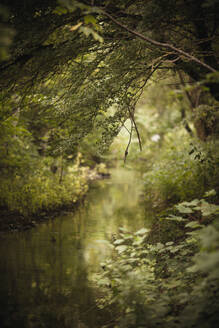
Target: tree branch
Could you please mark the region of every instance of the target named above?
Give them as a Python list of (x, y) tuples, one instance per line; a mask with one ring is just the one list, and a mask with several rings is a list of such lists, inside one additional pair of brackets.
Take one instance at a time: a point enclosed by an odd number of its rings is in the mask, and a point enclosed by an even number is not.
[(133, 128), (133, 122), (132, 118), (130, 118), (131, 122), (131, 126), (130, 133), (128, 130), (129, 134), (129, 140), (125, 151), (124, 160), (124, 164), (125, 164), (127, 156), (128, 156), (128, 153), (132, 138)]
[(154, 40), (134, 30), (133, 30), (126, 26), (121, 23), (116, 19), (104, 10), (102, 8), (102, 14), (106, 16), (111, 20), (117, 25), (124, 29), (130, 33), (145, 41), (149, 42), (149, 43), (159, 47), (162, 48), (170, 49), (183, 56), (195, 62), (201, 66), (206, 68), (208, 71), (212, 72), (216, 72), (216, 70), (214, 68), (203, 62), (194, 56), (188, 53), (181, 49), (177, 48), (174, 46), (168, 43), (165, 43)]
[(129, 107), (128, 109), (129, 113), (131, 121), (132, 121), (136, 132), (139, 144), (139, 148), (141, 152), (142, 150), (142, 146), (140, 134), (138, 130), (138, 129), (135, 119), (134, 114), (134, 110), (132, 111)]

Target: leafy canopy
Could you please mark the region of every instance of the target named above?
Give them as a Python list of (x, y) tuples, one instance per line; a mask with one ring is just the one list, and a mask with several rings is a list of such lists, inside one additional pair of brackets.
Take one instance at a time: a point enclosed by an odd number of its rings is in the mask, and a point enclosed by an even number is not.
[[(203, 0), (195, 1), (171, 0), (146, 2), (141, 0), (127, 1), (77, 1), (63, 0), (58, 3), (54, 0), (40, 1), (31, 0), (18, 2), (11, 0), (2, 2), (10, 13), (6, 25), (16, 32), (7, 57), (2, 58), (0, 66), (0, 84), (3, 102), (10, 103), (5, 110), (7, 117), (14, 114), (14, 107), (26, 108), (26, 104), (30, 105), (35, 94), (47, 97), (47, 104), (52, 105), (51, 119), (56, 121), (56, 140), (60, 147), (73, 150), (94, 128), (99, 130), (102, 137), (101, 149), (106, 149), (125, 121), (129, 117), (133, 122), (134, 128), (138, 130), (134, 119), (135, 106), (148, 80), (157, 72), (164, 74), (169, 71), (182, 71), (194, 81), (203, 81), (213, 98), (219, 99), (217, 69), (218, 71), (218, 2)], [(106, 113), (113, 105), (113, 114)], [(13, 101), (14, 94), (19, 101)], [(50, 124), (49, 131), (53, 130)], [(210, 74), (208, 79), (205, 74)]]

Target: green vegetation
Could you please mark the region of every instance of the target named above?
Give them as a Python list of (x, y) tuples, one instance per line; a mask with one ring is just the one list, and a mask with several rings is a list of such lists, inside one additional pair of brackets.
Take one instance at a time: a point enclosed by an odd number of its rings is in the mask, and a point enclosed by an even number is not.
[(100, 281), (100, 293), (105, 295), (98, 299), (98, 305), (116, 314), (111, 327), (216, 327), (218, 323), (218, 258), (219, 146), (219, 78), (218, 67), (219, 33), (219, 2), (214, 0), (135, 0), (131, 1), (99, 0), (48, 0), (44, 1), (30, 0), (19, 1), (3, 0), (0, 9), (0, 210), (8, 215), (12, 213), (20, 218), (30, 218), (52, 210), (72, 205), (84, 196), (88, 189), (88, 181), (98, 176), (108, 176), (107, 168), (123, 161), (127, 167), (138, 171), (144, 183), (144, 188), (141, 195), (141, 205), (154, 210), (156, 218), (150, 221), (151, 229), (149, 233), (144, 228), (133, 234), (123, 230), (114, 243), (115, 253), (112, 260), (106, 261)]
[(35, 214), (40, 214), (40, 212), (47, 211), (70, 206), (83, 196), (86, 192), (88, 188), (89, 168), (87, 167), (79, 168), (76, 164), (68, 168), (68, 172), (64, 176), (60, 184), (60, 176), (45, 169), (45, 161), (49, 162), (49, 158), (47, 158), (40, 163), (34, 163), (39, 165), (34, 166), (34, 173), (29, 172), (23, 177), (18, 174), (11, 178), (3, 177), (1, 184), (1, 206), (26, 217)]
[[(129, 232), (121, 227), (118, 239), (113, 241), (114, 253), (112, 258), (101, 264), (103, 269), (102, 273), (96, 277), (99, 288), (105, 295), (97, 300), (99, 308), (110, 308), (117, 313), (112, 327), (215, 327), (219, 321), (218, 314), (219, 262), (219, 251), (218, 246), (219, 238), (218, 221), (213, 219), (219, 214), (219, 206), (210, 203), (203, 199), (196, 199), (190, 202), (185, 202), (175, 205), (179, 215), (170, 215), (161, 219), (177, 222), (179, 229), (184, 231), (184, 238), (175, 242), (170, 239), (164, 242), (162, 236), (160, 242), (151, 244), (148, 238), (148, 230), (143, 228), (134, 233)], [(210, 220), (211, 224), (206, 226), (206, 221)], [(208, 193), (208, 195), (214, 194), (214, 190)]]

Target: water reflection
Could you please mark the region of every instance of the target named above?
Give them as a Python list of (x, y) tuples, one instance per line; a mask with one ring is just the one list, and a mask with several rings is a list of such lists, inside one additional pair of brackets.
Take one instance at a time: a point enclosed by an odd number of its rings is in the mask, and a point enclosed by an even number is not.
[(37, 228), (27, 232), (4, 235), (0, 238), (1, 255), (0, 262), (0, 283), (1, 287), (0, 302), (0, 319), (1, 327), (44, 328), (56, 327), (69, 328), (96, 328), (110, 320), (110, 316), (101, 313), (95, 306), (95, 289), (92, 283), (92, 273), (99, 269), (99, 264), (111, 251), (107, 241), (111, 238), (112, 234), (117, 232), (120, 225), (132, 231), (146, 225), (145, 214), (138, 201), (141, 186), (141, 182), (134, 173), (122, 169), (113, 171), (112, 179), (98, 182), (92, 189), (84, 203), (76, 213), (70, 213), (41, 225)]

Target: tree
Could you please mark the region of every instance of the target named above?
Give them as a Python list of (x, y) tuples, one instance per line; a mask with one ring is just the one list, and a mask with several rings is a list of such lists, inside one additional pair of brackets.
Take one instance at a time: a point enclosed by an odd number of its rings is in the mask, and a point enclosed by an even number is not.
[[(128, 117), (132, 120), (133, 125), (138, 133), (134, 117), (135, 106), (148, 81), (155, 72), (162, 74), (169, 71), (177, 72), (184, 72), (185, 76), (190, 78), (192, 83), (202, 82), (208, 89), (212, 98), (219, 101), (218, 80), (218, 59), (217, 55), (218, 45), (219, 3), (213, 0), (184, 0), (146, 1), (141, 0), (125, 1), (73, 1), (62, 0), (58, 6), (55, 0), (39, 1), (32, 0), (21, 1), (18, 6), (14, 0), (2, 2), (8, 6), (10, 13), (10, 23), (16, 33), (12, 47), (10, 58), (5, 59), (0, 66), (0, 85), (4, 99), (15, 94), (21, 94), (21, 100), (47, 85), (57, 93), (56, 106), (54, 106), (59, 128), (68, 128), (68, 145), (72, 143), (76, 146), (91, 131), (94, 126), (102, 132), (103, 139), (102, 148), (106, 149)], [(103, 114), (113, 105), (115, 114), (109, 115)], [(8, 111), (9, 116), (13, 113), (13, 109)]]

